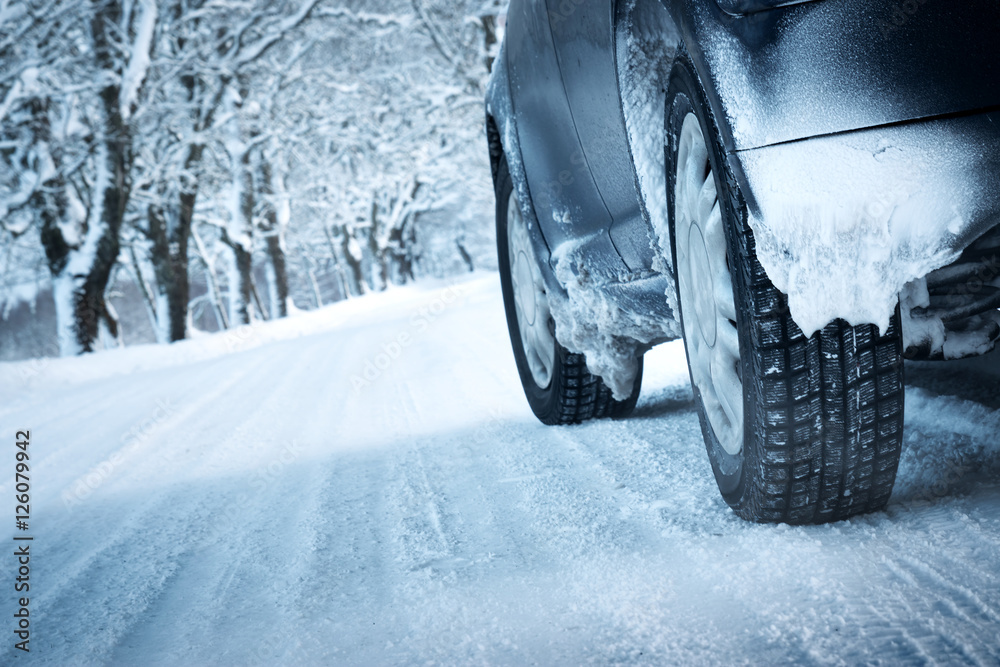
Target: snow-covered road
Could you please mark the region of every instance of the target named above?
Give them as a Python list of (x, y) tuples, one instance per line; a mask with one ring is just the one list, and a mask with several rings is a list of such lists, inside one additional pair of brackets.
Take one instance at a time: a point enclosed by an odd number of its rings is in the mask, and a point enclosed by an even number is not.
[(166, 347), (142, 347), (47, 363), (0, 364), (0, 423), (8, 454), (0, 494), (8, 503), (5, 539), (12, 546), (14, 430), (31, 429), (32, 472), (31, 655), (13, 651), (13, 548), (5, 548), (0, 663), (241, 664), (663, 664), (999, 664), (1000, 655), (1000, 379), (980, 361), (958, 374), (950, 366), (912, 368), (907, 403), (905, 454), (888, 512), (823, 527), (758, 526), (737, 520), (718, 496), (701, 440), (680, 344), (668, 344), (648, 354), (643, 394), (633, 419), (548, 428), (535, 422), (519, 389), (495, 275), (456, 285), (401, 289), (270, 324)]

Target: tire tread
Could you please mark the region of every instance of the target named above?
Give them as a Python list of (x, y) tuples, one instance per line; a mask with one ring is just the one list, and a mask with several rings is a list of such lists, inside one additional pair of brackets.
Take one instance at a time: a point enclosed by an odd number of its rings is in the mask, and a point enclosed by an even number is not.
[(611, 417), (615, 403), (611, 391), (598, 376), (591, 374), (587, 368), (584, 355), (560, 349), (563, 353), (561, 364), (563, 370), (564, 386), (560, 403), (560, 410), (556, 424), (575, 424), (592, 419)]
[[(746, 221), (745, 205), (740, 201), (731, 201), (732, 211), (742, 211), (738, 242), (749, 269), (743, 277), (750, 293), (753, 345), (747, 346), (755, 357), (752, 361), (762, 386), (759, 424), (764, 424), (761, 484), (745, 506), (733, 508), (744, 518), (793, 523), (826, 523), (885, 508), (892, 491), (902, 447), (903, 393), (902, 352), (898, 312), (883, 336), (874, 325), (853, 326), (839, 319), (807, 339), (790, 317), (786, 297), (772, 285), (758, 259), (753, 234)], [(728, 173), (731, 193), (739, 193), (735, 181)]]

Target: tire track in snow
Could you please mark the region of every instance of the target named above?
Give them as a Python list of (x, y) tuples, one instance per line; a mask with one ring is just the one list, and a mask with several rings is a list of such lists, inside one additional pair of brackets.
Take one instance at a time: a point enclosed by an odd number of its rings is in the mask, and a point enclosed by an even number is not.
[[(261, 383), (248, 389), (266, 409), (257, 411), (249, 422), (240, 423), (230, 437), (217, 448), (205, 463), (206, 469), (220, 475), (225, 462), (233, 460), (234, 451), (257, 439), (271, 444), (256, 451), (257, 473), (250, 488), (236, 486), (210, 495), (210, 505), (221, 508), (208, 520), (212, 528), (186, 561), (176, 586), (163, 597), (162, 606), (166, 611), (192, 603), (190, 590), (200, 591), (196, 604), (212, 622), (191, 628), (182, 625), (168, 632), (156, 618), (164, 614), (151, 614), (144, 627), (131, 633), (137, 644), (147, 646), (158, 641), (176, 645), (164, 663), (201, 659), (196, 648), (208, 645), (219, 634), (240, 638), (238, 651), (225, 660), (232, 664), (265, 664), (274, 660), (287, 660), (300, 653), (307, 636), (294, 628), (302, 623), (300, 613), (292, 604), (311, 570), (316, 547), (315, 522), (316, 504), (326, 481), (322, 470), (309, 465), (300, 452), (309, 448), (318, 431), (308, 422), (289, 423), (281, 414), (320, 414), (326, 395), (319, 391), (302, 392), (303, 387), (314, 389), (323, 384), (328, 362), (315, 364), (329, 346), (313, 339), (304, 349), (299, 342), (282, 344), (278, 349), (286, 353), (273, 361), (282, 369), (279, 382), (268, 383), (268, 374), (261, 375)], [(255, 492), (239, 505), (238, 513), (226, 514), (226, 502), (240, 498), (240, 492)], [(123, 662), (133, 662), (143, 655), (119, 651)], [(307, 440), (288, 450), (288, 441), (302, 437)], [(228, 601), (238, 596), (243, 602), (235, 609)]]

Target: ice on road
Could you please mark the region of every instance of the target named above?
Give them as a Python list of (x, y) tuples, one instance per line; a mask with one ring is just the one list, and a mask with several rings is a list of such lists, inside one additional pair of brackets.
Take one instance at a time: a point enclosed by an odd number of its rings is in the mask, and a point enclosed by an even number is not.
[[(668, 344), (648, 354), (643, 391), (634, 418), (549, 428), (534, 420), (519, 387), (495, 275), (463, 283), (399, 289), (276, 322), (162, 347), (142, 346), (75, 359), (0, 364), (0, 422), (12, 452), (15, 429), (32, 430), (31, 655), (15, 655), (12, 638), (13, 584), (0, 598), (2, 664), (608, 664), (999, 664), (1000, 645), (1000, 381), (979, 362), (961, 369), (927, 366), (909, 368), (905, 449), (895, 492), (887, 512), (823, 527), (754, 526), (735, 518), (718, 495), (703, 446), (680, 343)], [(13, 454), (0, 488), (13, 511)], [(8, 552), (2, 572), (13, 572)]]

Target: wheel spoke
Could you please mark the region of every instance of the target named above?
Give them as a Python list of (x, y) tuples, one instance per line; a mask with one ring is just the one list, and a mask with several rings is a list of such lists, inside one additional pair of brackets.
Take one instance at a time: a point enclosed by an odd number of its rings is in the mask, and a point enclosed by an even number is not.
[(719, 321), (717, 334), (718, 338), (718, 346), (729, 354), (731, 360), (734, 366), (738, 361), (740, 357), (738, 332), (734, 324), (727, 319), (719, 317)]
[(720, 346), (713, 350), (712, 381), (719, 401), (731, 425), (735, 426), (741, 422), (743, 413), (742, 406), (742, 385), (736, 372), (735, 361), (724, 347)]
[(536, 323), (533, 328), (536, 333), (537, 343), (541, 349), (554, 349), (555, 343), (555, 339), (548, 326), (548, 321), (550, 317), (550, 311), (546, 308), (539, 311), (536, 315)]
[(510, 266), (514, 305), (522, 350), (533, 379), (538, 386), (543, 388), (549, 385), (555, 365), (556, 341), (548, 329), (549, 307), (542, 274), (533, 250), (530, 237), (513, 191), (508, 201), (507, 219), (508, 247), (508, 261)]
[(679, 286), (685, 340), (692, 377), (712, 429), (725, 451), (732, 455), (739, 454), (743, 443), (743, 387), (739, 370), (739, 336), (735, 324), (737, 314), (727, 253), (725, 222), (719, 201), (715, 177), (710, 167), (707, 147), (696, 117), (690, 113), (683, 123), (678, 143), (675, 215)]
[(718, 313), (723, 320), (728, 324), (732, 325), (736, 320), (736, 310), (731, 285), (716, 282), (714, 286), (715, 290), (714, 297)]
[[(706, 178), (698, 190), (696, 203), (697, 209), (697, 220), (702, 220), (709, 221), (712, 216), (715, 215), (718, 208), (716, 187), (713, 173), (709, 170)], [(721, 223), (721, 213), (719, 213)]]
[[(554, 345), (554, 340), (547, 330), (547, 326), (542, 326), (540, 316), (534, 325), (530, 327), (530, 336), (532, 349), (537, 351), (551, 349)], [(544, 358), (540, 354), (538, 359), (547, 374), (551, 371), (552, 364), (552, 360)]]
[(712, 263), (712, 270), (713, 278), (726, 281), (730, 281), (730, 275), (726, 261), (726, 242), (721, 209), (716, 198), (712, 204), (705, 217), (701, 218), (704, 226), (703, 232), (709, 256)]

